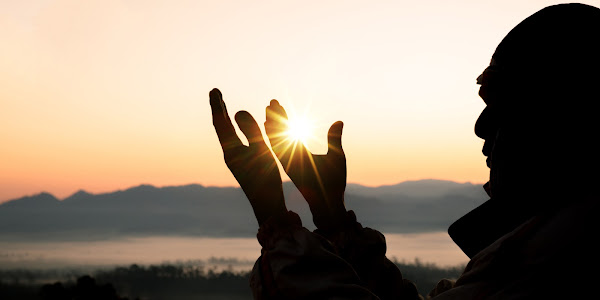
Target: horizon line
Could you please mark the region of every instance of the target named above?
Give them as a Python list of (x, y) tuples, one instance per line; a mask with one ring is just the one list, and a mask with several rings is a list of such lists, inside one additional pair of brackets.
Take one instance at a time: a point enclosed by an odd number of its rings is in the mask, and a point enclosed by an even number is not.
[[(240, 188), (240, 185), (206, 185), (199, 183), (191, 183), (175, 185), (163, 185), (161, 186), (148, 183), (141, 183), (125, 188), (117, 188), (111, 191), (97, 192), (89, 192), (81, 188), (63, 198), (56, 197), (53, 193), (43, 190), (36, 193), (28, 194), (19, 197), (8, 199), (0, 199), (0, 205), (8, 202), (25, 198), (38, 196), (44, 194), (50, 195), (60, 201), (67, 199), (78, 193), (83, 192), (92, 195), (99, 195), (125, 191), (144, 186), (148, 186), (159, 189), (173, 187), (180, 187), (194, 185), (198, 185), (207, 188)], [(459, 184), (471, 184), (476, 185), (485, 183), (476, 183), (469, 181), (458, 181), (446, 179), (426, 178), (422, 179), (411, 179), (402, 181), (392, 184), (369, 185), (353, 182), (348, 182), (347, 185), (358, 185), (369, 188), (374, 188), (389, 187), (409, 182), (428, 181), (438, 181), (451, 182)], [(291, 180), (285, 180), (281, 183), (286, 184), (292, 183)]]

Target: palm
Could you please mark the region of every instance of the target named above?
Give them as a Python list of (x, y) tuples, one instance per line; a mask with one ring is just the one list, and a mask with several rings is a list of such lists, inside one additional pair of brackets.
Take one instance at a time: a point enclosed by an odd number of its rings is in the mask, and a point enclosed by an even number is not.
[(287, 174), (302, 194), (308, 203), (317, 227), (328, 227), (346, 212), (344, 205), (344, 194), (346, 183), (346, 160), (341, 144), (341, 138), (343, 123), (338, 121), (332, 125), (328, 134), (328, 152), (324, 155), (316, 155), (311, 153), (302, 142), (291, 139), (285, 135), (288, 129), (286, 112), (276, 100), (272, 100), (270, 105), (267, 109), (267, 116), (265, 124), (266, 131), (273, 150)]

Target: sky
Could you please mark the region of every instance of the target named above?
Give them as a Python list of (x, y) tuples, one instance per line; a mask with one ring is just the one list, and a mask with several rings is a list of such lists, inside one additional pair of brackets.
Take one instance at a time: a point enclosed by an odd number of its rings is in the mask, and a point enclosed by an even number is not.
[[(275, 98), (293, 115), (308, 114), (313, 121), (315, 138), (307, 143), (314, 153), (326, 152), (326, 132), (333, 121), (344, 121), (343, 146), (347, 156), (348, 182), (372, 186), (393, 184), (408, 180), (438, 179), (477, 183), (487, 182), (488, 172), (481, 149), (484, 142), (473, 134), (474, 123), (485, 104), (478, 98), (475, 80), (489, 62), (497, 44), (520, 21), (544, 7), (560, 1), (499, 0), (495, 1), (442, 0), (430, 1), (325, 1), (229, 1), (88, 1), (64, 0), (0, 1), (0, 202), (45, 191), (62, 199), (81, 189), (94, 193), (110, 192), (142, 184), (162, 186), (196, 183), (208, 186), (238, 186), (225, 164), (211, 120), (208, 92), (219, 87), (232, 117), (238, 110), (249, 110), (264, 131), (265, 107)], [(599, 1), (583, 1), (597, 7)]]

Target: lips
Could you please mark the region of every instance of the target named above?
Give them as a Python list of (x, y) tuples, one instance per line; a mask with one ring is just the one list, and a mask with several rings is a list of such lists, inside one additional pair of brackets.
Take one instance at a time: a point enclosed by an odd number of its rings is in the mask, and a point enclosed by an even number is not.
[(491, 167), (491, 155), (494, 143), (494, 142), (487, 139), (486, 139), (482, 148), (482, 153), (485, 157), (486, 155), (486, 165), (489, 167)]

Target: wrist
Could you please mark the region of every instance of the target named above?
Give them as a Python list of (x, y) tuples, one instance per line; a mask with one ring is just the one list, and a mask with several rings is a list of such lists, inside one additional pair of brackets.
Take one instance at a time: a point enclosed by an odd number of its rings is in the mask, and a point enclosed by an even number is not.
[(280, 195), (275, 195), (258, 197), (250, 200), (254, 213), (259, 225), (260, 226), (268, 220), (274, 216), (275, 216), (287, 213), (287, 208), (285, 205), (285, 200), (282, 191)]
[(300, 217), (295, 213), (291, 211), (286, 211), (271, 216), (260, 226), (257, 234), (257, 238), (259, 242), (263, 248), (270, 248), (270, 241), (276, 240), (279, 235), (285, 234), (291, 230), (302, 228), (302, 223)]
[(358, 228), (363, 227), (357, 222), (355, 213), (351, 209), (350, 211), (346, 211), (342, 214), (338, 215), (335, 222), (328, 222), (322, 226), (318, 226), (315, 232), (325, 237), (331, 241), (337, 240), (341, 236), (347, 235), (349, 233), (354, 231)]
[(318, 230), (328, 236), (336, 235), (340, 232), (343, 232), (353, 228), (356, 221), (356, 217), (352, 211), (346, 211), (345, 208), (342, 210), (338, 210), (335, 212), (330, 212), (326, 215), (313, 215), (313, 221)]
[(324, 195), (308, 203), (313, 217), (313, 221), (317, 228), (329, 231), (335, 231), (343, 227), (346, 222), (347, 211), (344, 204), (344, 198), (343, 193), (331, 193), (328, 195)]

